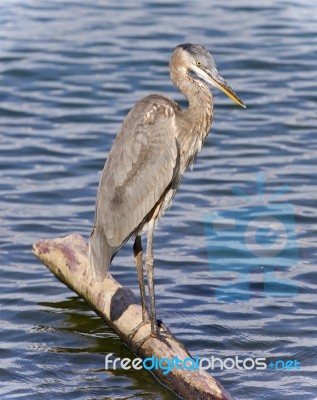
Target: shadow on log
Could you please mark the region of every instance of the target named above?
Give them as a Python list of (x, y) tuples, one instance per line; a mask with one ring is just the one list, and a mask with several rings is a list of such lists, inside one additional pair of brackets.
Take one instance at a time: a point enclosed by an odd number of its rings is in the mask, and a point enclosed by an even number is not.
[[(137, 302), (135, 296), (131, 290), (123, 287), (114, 279), (110, 275), (101, 283), (95, 280), (89, 264), (87, 253), (87, 246), (83, 238), (79, 235), (74, 234), (66, 237), (48, 240), (40, 240), (33, 245), (33, 252), (40, 261), (45, 264), (56, 277), (86, 301), (91, 307), (118, 335), (133, 352), (142, 359), (153, 356), (160, 360), (164, 358), (171, 359), (177, 356), (180, 361), (191, 356), (186, 348), (172, 336), (163, 339), (151, 338), (147, 340), (140, 346), (141, 341), (150, 334), (150, 324), (143, 325), (132, 339), (128, 337), (131, 332), (142, 320), (141, 306)], [(228, 400), (232, 398), (215, 379), (204, 371), (180, 369), (174, 369), (164, 375), (162, 369), (153, 369), (152, 372), (160, 382), (180, 397), (184, 399), (207, 400)]]

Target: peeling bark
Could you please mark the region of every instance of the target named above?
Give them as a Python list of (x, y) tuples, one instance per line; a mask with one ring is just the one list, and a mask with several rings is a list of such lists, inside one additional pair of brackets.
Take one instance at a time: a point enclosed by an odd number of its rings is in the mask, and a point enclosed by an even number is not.
[[(40, 261), (45, 264), (54, 275), (87, 302), (91, 307), (118, 335), (133, 352), (142, 359), (153, 356), (159, 359), (166, 358), (171, 359), (176, 356), (181, 360), (191, 356), (187, 349), (173, 336), (161, 338), (149, 338), (140, 346), (141, 341), (150, 334), (150, 324), (141, 327), (132, 339), (128, 338), (131, 331), (142, 322), (141, 306), (137, 303), (135, 295), (130, 289), (123, 287), (110, 275), (101, 283), (95, 280), (89, 262), (87, 254), (87, 246), (81, 235), (73, 234), (63, 238), (41, 240), (33, 244), (33, 252)], [(152, 372), (160, 382), (180, 397), (186, 400), (228, 400), (232, 398), (215, 379), (204, 371), (180, 369), (175, 369), (164, 375), (161, 369), (153, 369)]]

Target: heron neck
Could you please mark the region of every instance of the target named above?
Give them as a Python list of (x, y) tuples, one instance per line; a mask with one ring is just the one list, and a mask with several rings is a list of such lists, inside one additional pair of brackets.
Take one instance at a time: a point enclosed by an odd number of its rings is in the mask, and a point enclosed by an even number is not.
[(197, 78), (194, 78), (187, 74), (187, 78), (185, 83), (180, 89), (189, 102), (189, 107), (184, 111), (191, 115), (192, 121), (202, 120), (200, 119), (204, 117), (210, 122), (208, 130), (210, 129), (211, 120), (213, 109), (213, 101), (211, 92), (206, 84), (201, 80)]
[(179, 70), (174, 74), (172, 68), (171, 73), (171, 78), (173, 82), (184, 95), (188, 99), (189, 105), (187, 109), (180, 111), (179, 117), (177, 123), (179, 128), (176, 135), (179, 139), (181, 154), (185, 168), (192, 164), (203, 143), (206, 138), (211, 127), (213, 111), (213, 104), (212, 95), (207, 85), (199, 79), (194, 78), (187, 73), (181, 74)]
[(205, 121), (206, 125), (205, 130), (206, 130), (205, 135), (207, 135), (211, 125), (211, 121), (213, 113), (213, 100), (212, 95), (207, 85), (201, 80), (197, 78), (193, 78), (185, 69), (181, 74), (180, 71), (175, 71), (171, 68), (171, 79), (174, 84), (182, 93), (187, 99), (189, 103), (189, 107), (182, 112), (188, 124), (190, 120), (190, 125), (197, 126), (197, 122), (201, 122)]

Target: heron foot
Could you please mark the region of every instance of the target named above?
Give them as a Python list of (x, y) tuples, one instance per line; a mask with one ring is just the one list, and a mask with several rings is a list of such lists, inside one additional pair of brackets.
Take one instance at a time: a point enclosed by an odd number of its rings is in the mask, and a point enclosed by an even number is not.
[(145, 319), (134, 328), (133, 329), (129, 335), (128, 336), (128, 340), (131, 341), (132, 341), (133, 338), (139, 330), (141, 328), (146, 325), (150, 323), (150, 320), (149, 319)]
[[(176, 339), (171, 332), (164, 324), (161, 320), (157, 320), (157, 323), (155, 327), (155, 331), (151, 330), (151, 333), (142, 339), (137, 342), (136, 345), (138, 350), (149, 340), (155, 338), (164, 341), (167, 345), (168, 343), (169, 342), (165, 339), (175, 340), (177, 340)], [(149, 320), (145, 320), (147, 321), (143, 321), (135, 328), (133, 330), (129, 336), (129, 339), (132, 340), (132, 339), (141, 327), (152, 322)]]
[(157, 320), (158, 332), (158, 337), (167, 343), (166, 340), (167, 339), (177, 341), (177, 340), (170, 330), (167, 327), (163, 322), (162, 320)]

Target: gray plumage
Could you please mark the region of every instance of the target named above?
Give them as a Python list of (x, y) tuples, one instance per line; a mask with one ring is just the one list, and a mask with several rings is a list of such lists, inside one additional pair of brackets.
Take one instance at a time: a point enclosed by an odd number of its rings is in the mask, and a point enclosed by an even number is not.
[[(120, 247), (134, 234), (136, 237), (134, 249), (141, 293), (143, 320), (148, 321), (143, 277), (141, 233), (148, 230), (148, 240), (146, 266), (149, 280), (153, 279), (153, 266), (152, 243), (154, 224), (163, 214), (170, 205), (185, 169), (193, 163), (210, 129), (213, 112), (212, 96), (208, 87), (201, 79), (220, 88), (240, 105), (245, 106), (226, 82), (219, 76), (213, 58), (203, 46), (190, 44), (183, 44), (174, 49), (170, 62), (170, 72), (171, 80), (188, 99), (189, 107), (183, 111), (176, 102), (162, 95), (151, 94), (137, 102), (127, 115), (109, 153), (100, 181), (97, 197), (94, 226), (89, 241), (89, 258), (97, 279), (102, 282), (108, 272), (111, 261)], [(151, 329), (153, 335), (158, 334), (156, 323), (154, 297), (154, 282), (148, 282), (151, 310)], [(190, 72), (195, 73), (199, 78), (191, 76)]]

